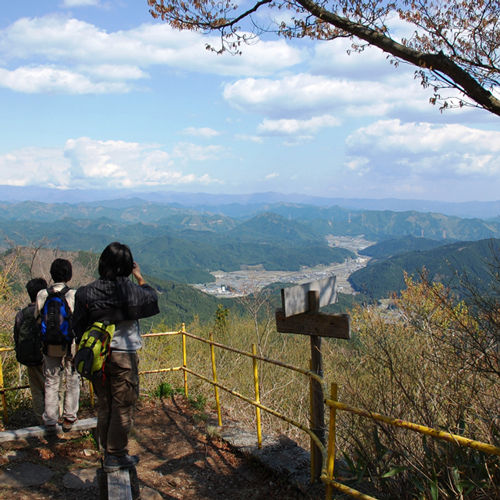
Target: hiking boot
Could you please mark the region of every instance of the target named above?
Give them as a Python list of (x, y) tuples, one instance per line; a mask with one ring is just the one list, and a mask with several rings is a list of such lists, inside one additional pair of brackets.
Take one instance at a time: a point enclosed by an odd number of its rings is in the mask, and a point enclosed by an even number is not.
[(73, 426), (79, 420), (77, 419), (73, 420), (75, 421), (71, 421), (65, 418), (62, 425), (62, 428), (64, 432), (70, 432)]
[(139, 456), (135, 455), (131, 456), (127, 454), (123, 456), (107, 455), (104, 460), (104, 464), (103, 468), (106, 473), (113, 472), (120, 470), (129, 469), (134, 467), (139, 461)]

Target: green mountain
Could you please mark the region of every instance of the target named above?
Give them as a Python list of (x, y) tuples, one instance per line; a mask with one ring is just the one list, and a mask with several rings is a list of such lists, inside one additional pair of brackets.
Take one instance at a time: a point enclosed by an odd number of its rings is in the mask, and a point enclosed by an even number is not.
[(231, 230), (237, 226), (240, 223), (234, 219), (221, 215), (207, 214), (203, 213), (187, 214), (183, 214), (179, 213), (162, 218), (154, 222), (159, 225), (167, 225), (178, 231), (188, 230), (195, 231), (208, 231), (218, 233), (224, 233)]
[[(354, 255), (346, 249), (329, 247), (323, 239), (312, 230), (295, 221), (289, 221), (275, 214), (263, 214), (232, 229), (222, 233), (212, 230), (204, 230), (207, 221), (216, 222), (222, 220), (226, 227), (232, 227), (231, 220), (224, 220), (217, 216), (203, 215), (199, 217), (185, 216), (183, 220), (168, 219), (179, 227), (189, 227), (181, 230), (156, 223), (144, 223), (124, 224), (105, 217), (94, 220), (80, 220), (67, 217), (61, 220), (51, 222), (5, 221), (0, 223), (0, 229), (6, 238), (18, 246), (29, 246), (33, 242), (44, 242), (47, 247), (70, 251), (87, 251), (99, 253), (111, 241), (121, 241), (130, 245), (134, 254), (146, 273), (168, 280), (193, 283), (211, 282), (215, 279), (209, 272), (219, 270), (234, 271), (246, 266), (262, 265), (266, 270), (298, 270), (302, 267), (311, 267), (321, 264), (339, 263)], [(199, 222), (202, 227), (193, 229)]]
[[(247, 220), (241, 221), (223, 215), (196, 211), (178, 206), (123, 200), (111, 203), (93, 204), (47, 204), (35, 202), (25, 202), (16, 204), (0, 203), (0, 231), (12, 243), (23, 246), (44, 242), (47, 247), (64, 250), (100, 252), (110, 241), (117, 240), (129, 244), (147, 273), (165, 280), (196, 283), (214, 281), (210, 272), (218, 270), (233, 271), (245, 266), (261, 265), (267, 270), (283, 270), (294, 271), (323, 264), (339, 263), (354, 255), (345, 249), (328, 247), (324, 238), (327, 234), (360, 236), (380, 242), (378, 246), (365, 250), (365, 254), (379, 260), (417, 251), (424, 253), (451, 239), (473, 241), (493, 237), (500, 237), (500, 222), (477, 219), (463, 219), (433, 213), (347, 210), (339, 207), (319, 207), (286, 203), (260, 205), (258, 210), (269, 209)], [(376, 283), (354, 274), (352, 279), (360, 287), (370, 287), (380, 293), (394, 286), (400, 286), (401, 273), (391, 265), (385, 270), (388, 274)], [(374, 272), (373, 264), (363, 273)], [(413, 273), (412, 261), (408, 261), (409, 271)], [(359, 284), (358, 279), (366, 280)]]
[(448, 244), (453, 243), (445, 240), (438, 241), (425, 238), (410, 236), (407, 236), (396, 239), (386, 240), (361, 250), (357, 253), (368, 256), (378, 260), (388, 258), (398, 254), (414, 251), (427, 251)]
[(324, 238), (314, 230), (296, 221), (289, 220), (278, 214), (269, 212), (265, 212), (256, 216), (249, 220), (244, 222), (227, 233), (227, 237), (233, 239), (238, 239), (244, 241), (256, 241), (260, 242), (286, 244), (324, 244)]
[[(111, 202), (70, 204), (66, 203), (43, 203), (30, 201), (13, 204), (4, 202), (0, 204), (0, 230), (4, 230), (4, 223), (27, 221), (41, 223), (56, 223), (62, 220), (106, 220), (125, 225), (133, 225), (139, 223), (166, 226), (178, 231), (192, 230), (220, 234), (232, 232), (234, 238), (250, 240), (273, 241), (281, 239), (293, 242), (297, 239), (312, 241), (330, 234), (341, 236), (362, 236), (377, 241), (410, 235), (438, 240), (477, 240), (492, 237), (500, 237), (500, 220), (467, 219), (435, 213), (426, 213), (414, 211), (397, 212), (393, 211), (357, 210), (334, 206), (326, 207), (289, 203), (260, 203), (253, 205), (240, 205), (219, 207), (199, 206), (199, 211), (176, 204), (151, 203), (140, 199), (130, 200), (115, 200)], [(283, 220), (273, 228), (274, 222), (270, 214), (281, 216)], [(284, 221), (301, 224), (286, 228)], [(223, 208), (239, 220), (222, 214)], [(244, 220), (249, 223), (240, 228), (238, 223)], [(261, 216), (267, 221), (267, 229), (262, 221), (258, 221)], [(273, 240), (273, 229), (278, 230)]]
[(500, 237), (500, 224), (493, 222), (488, 222), (481, 219), (464, 219), (432, 213), (422, 213), (413, 211), (401, 212), (379, 211), (365, 211), (361, 212), (352, 212), (343, 220), (316, 219), (310, 222), (310, 226), (323, 235), (331, 234), (356, 236), (363, 235), (368, 239), (377, 241), (402, 236), (424, 237), (439, 240), (447, 239), (458, 240), (476, 240), (493, 237)]
[(161, 204), (156, 204), (145, 202), (140, 205), (131, 205), (127, 203), (119, 203), (102, 205), (58, 203), (45, 203), (28, 201), (15, 204), (0, 203), (0, 218), (13, 221), (27, 221), (52, 222), (69, 217), (76, 219), (87, 219), (94, 220), (104, 217), (121, 223), (155, 222), (163, 218), (179, 214), (194, 215), (200, 213), (190, 209)]
[(459, 278), (466, 275), (475, 280), (480, 280), (485, 284), (489, 282), (491, 269), (488, 264), (492, 259), (494, 253), (499, 251), (500, 239), (485, 239), (480, 241), (470, 242), (459, 242), (426, 251), (414, 251), (394, 256), (382, 261), (378, 261), (353, 273), (348, 280), (356, 291), (364, 293), (374, 298), (386, 298), (392, 293), (405, 289), (404, 272), (417, 277), (420, 271), (425, 267), (431, 280), (442, 282), (453, 287), (460, 287)]
[[(209, 244), (200, 241), (194, 242), (166, 235), (160, 237), (136, 243), (134, 247), (134, 254), (148, 273), (154, 272), (161, 276), (166, 271), (177, 270), (194, 269), (205, 272), (220, 270), (228, 272), (238, 270), (243, 266), (251, 266), (262, 265), (267, 270), (282, 270), (297, 271), (304, 267), (312, 267), (322, 264), (340, 263), (349, 258), (355, 258), (354, 254), (346, 249), (329, 247), (325, 244), (292, 246), (264, 243), (251, 243), (223, 238)], [(199, 283), (214, 281), (212, 276), (207, 274), (206, 279), (194, 281)]]
[(152, 325), (164, 324), (168, 329), (175, 330), (181, 327), (181, 323), (189, 324), (197, 318), (202, 323), (210, 322), (214, 318), (214, 314), (219, 304), (229, 309), (231, 315), (240, 316), (243, 312), (243, 306), (237, 301), (230, 299), (223, 299), (214, 297), (200, 291), (186, 284), (163, 280), (155, 276), (154, 277), (145, 275), (146, 280), (150, 284), (158, 291), (160, 314), (152, 318), (141, 320), (144, 330), (146, 330)]

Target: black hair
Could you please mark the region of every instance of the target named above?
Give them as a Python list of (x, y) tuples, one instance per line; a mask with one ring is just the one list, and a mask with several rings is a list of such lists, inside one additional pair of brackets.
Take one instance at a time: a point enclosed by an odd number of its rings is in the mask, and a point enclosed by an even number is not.
[(134, 263), (131, 251), (127, 245), (117, 242), (113, 242), (106, 247), (100, 256), (98, 270), (100, 278), (113, 281), (118, 277), (128, 277), (132, 272)]
[(64, 283), (71, 281), (72, 276), (72, 265), (69, 260), (63, 259), (58, 258), (53, 261), (51, 265), (50, 272), (52, 278), (55, 283), (65, 282)]
[(35, 302), (36, 298), (37, 295), (40, 290), (48, 288), (47, 287), (47, 283), (45, 279), (41, 278), (34, 278), (27, 282), (26, 287), (26, 289), (29, 295), (30, 299), (31, 302)]

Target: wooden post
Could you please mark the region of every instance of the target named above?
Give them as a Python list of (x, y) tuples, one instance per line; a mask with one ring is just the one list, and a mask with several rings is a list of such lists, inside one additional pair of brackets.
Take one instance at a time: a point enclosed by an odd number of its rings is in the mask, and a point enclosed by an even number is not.
[(136, 468), (132, 467), (131, 469), (121, 470), (107, 474), (103, 469), (97, 469), (97, 480), (99, 488), (99, 500), (140, 500), (140, 491)]
[[(325, 444), (325, 423), (323, 394), (321, 385), (318, 381), (313, 379), (311, 384), (312, 390), (313, 416), (312, 429), (323, 445)], [(321, 377), (323, 377), (323, 368), (321, 347), (322, 337), (315, 335), (310, 335), (311, 355), (311, 371)], [(314, 443), (314, 474), (317, 480), (321, 476), (322, 464), (322, 453), (318, 446)], [(308, 291), (309, 305), (310, 312), (319, 312), (319, 291)]]
[[(337, 299), (335, 276), (281, 290), (282, 300), (282, 309), (276, 309), (276, 327), (278, 332), (306, 335), (310, 336), (311, 354), (310, 371), (323, 380), (323, 368), (321, 347), (322, 337), (336, 338), (350, 340), (350, 320), (347, 314), (336, 315), (320, 313), (319, 308), (335, 303)], [(324, 448), (325, 445), (325, 430), (324, 399), (327, 395), (323, 394), (321, 382), (310, 377), (310, 427)], [(312, 439), (311, 448), (311, 482), (320, 478), (323, 464), (323, 455), (319, 446)]]

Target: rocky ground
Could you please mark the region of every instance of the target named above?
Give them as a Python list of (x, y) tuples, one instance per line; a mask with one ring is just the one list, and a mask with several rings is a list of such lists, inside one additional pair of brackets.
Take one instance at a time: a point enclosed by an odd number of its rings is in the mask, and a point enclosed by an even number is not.
[[(324, 498), (324, 491), (321, 486), (311, 490), (292, 485), (289, 477), (274, 473), (257, 461), (231, 446), (205, 423), (183, 397), (152, 399), (139, 402), (130, 447), (130, 454), (139, 454), (141, 459), (137, 467), (142, 499), (236, 500), (251, 499), (275, 500), (285, 498), (289, 500), (317, 499)], [(39, 437), (21, 441), (0, 444), (0, 498), (8, 500), (44, 500), (48, 499), (85, 500), (100, 497), (95, 475), (101, 460), (91, 433), (86, 431), (79, 431), (53, 436)], [(81, 418), (92, 416), (92, 411), (88, 410)], [(289, 457), (291, 462), (298, 460), (296, 454)]]

